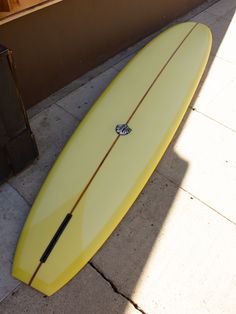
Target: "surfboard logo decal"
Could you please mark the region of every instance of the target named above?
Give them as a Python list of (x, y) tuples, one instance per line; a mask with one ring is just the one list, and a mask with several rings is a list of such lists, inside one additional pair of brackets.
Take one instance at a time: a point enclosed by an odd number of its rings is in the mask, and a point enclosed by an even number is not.
[(132, 130), (127, 124), (120, 124), (116, 126), (116, 130), (117, 134), (121, 135), (122, 136), (128, 135), (129, 134), (133, 131)]

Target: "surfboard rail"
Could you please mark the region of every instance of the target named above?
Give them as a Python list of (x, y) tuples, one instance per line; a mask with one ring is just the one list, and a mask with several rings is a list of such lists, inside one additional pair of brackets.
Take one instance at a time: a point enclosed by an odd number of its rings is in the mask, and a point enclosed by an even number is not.
[(139, 194), (159, 162), (177, 129), (190, 103), (205, 68), (210, 52), (212, 40), (211, 33), (207, 26), (193, 22), (185, 22), (177, 25), (162, 33), (139, 52), (118, 75), (100, 97), (78, 127), (56, 161), (41, 189), (30, 212), (20, 237), (14, 260), (12, 275), (47, 295), (51, 295), (68, 282), (92, 257), (107, 239), (124, 216)]

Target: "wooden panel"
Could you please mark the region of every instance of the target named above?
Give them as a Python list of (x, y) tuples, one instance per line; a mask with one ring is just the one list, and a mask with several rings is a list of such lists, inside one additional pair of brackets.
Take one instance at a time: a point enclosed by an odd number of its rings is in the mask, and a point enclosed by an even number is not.
[(16, 6), (20, 5), (20, 4), (19, 0), (0, 0), (0, 12), (9, 12), (13, 10)]
[(39, 10), (48, 6), (56, 3), (61, 1), (63, 0), (0, 0), (0, 25), (6, 23), (23, 16), (31, 13), (35, 11)]

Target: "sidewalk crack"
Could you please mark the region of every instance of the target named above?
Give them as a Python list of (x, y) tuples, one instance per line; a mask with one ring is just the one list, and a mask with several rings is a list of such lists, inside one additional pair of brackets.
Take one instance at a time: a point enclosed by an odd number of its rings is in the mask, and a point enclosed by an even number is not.
[(99, 273), (102, 278), (109, 283), (109, 284), (115, 293), (118, 294), (124, 298), (133, 305), (135, 309), (139, 311), (140, 313), (145, 314), (146, 314), (146, 312), (140, 308), (138, 304), (134, 302), (134, 301), (124, 294), (118, 290), (118, 289), (112, 281), (99, 269), (98, 268), (98, 267), (94, 265), (94, 263), (90, 261), (89, 264), (97, 273)]

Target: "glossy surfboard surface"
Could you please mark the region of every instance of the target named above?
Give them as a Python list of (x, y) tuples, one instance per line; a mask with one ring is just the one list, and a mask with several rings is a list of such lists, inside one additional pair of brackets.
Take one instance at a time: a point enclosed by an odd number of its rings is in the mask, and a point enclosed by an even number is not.
[(181, 121), (194, 94), (207, 62), (211, 47), (211, 32), (206, 26), (192, 22), (188, 22), (174, 26), (154, 39), (135, 56), (113, 81), (96, 102), (74, 133), (52, 168), (33, 205), (21, 234), (14, 259), (13, 276), (28, 284), (47, 295), (51, 295), (68, 282), (92, 257), (107, 239), (126, 213), (141, 191), (163, 155)]

